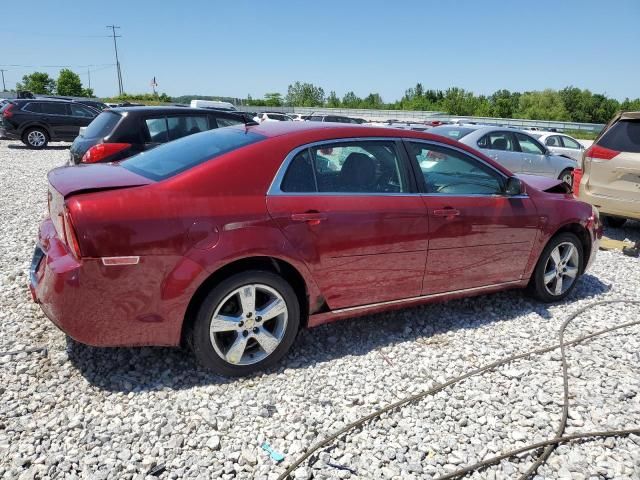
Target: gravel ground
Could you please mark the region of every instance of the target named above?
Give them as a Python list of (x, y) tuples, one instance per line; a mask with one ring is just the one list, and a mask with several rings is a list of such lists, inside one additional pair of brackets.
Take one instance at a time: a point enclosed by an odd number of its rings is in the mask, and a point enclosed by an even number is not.
[[(37, 153), (25, 149), (17, 142), (0, 141), (1, 236), (0, 263), (0, 352), (45, 345), (49, 352), (0, 357), (0, 477), (22, 480), (36, 478), (143, 478), (155, 464), (166, 466), (159, 478), (274, 478), (310, 444), (360, 416), (393, 401), (500, 358), (555, 342), (558, 328), (569, 313), (595, 300), (636, 296), (640, 288), (639, 261), (616, 252), (600, 252), (592, 270), (583, 277), (569, 301), (549, 307), (532, 301), (516, 291), (427, 306), (329, 325), (302, 333), (280, 368), (249, 379), (228, 380), (201, 370), (187, 352), (167, 348), (101, 349), (85, 347), (65, 338), (31, 301), (25, 284), (38, 224), (46, 209), (46, 171), (64, 162), (68, 154), (65, 143)], [(427, 479), (514, 447), (552, 437), (560, 418), (562, 396), (559, 355), (555, 352), (508, 365), (468, 380), (366, 425), (363, 429), (346, 436), (295, 473), (295, 479), (352, 478)], [(640, 427), (640, 327), (633, 327), (569, 348), (571, 412), (567, 433), (591, 430)], [(589, 441), (559, 447), (536, 477), (568, 479), (640, 478), (640, 437)], [(576, 319), (568, 328), (567, 338), (638, 318), (638, 306), (601, 307)], [(478, 479), (516, 478), (533, 460), (525, 456), (469, 476)], [(266, 440), (287, 459), (276, 465), (259, 447)], [(640, 239), (640, 223), (611, 233), (617, 238)]]

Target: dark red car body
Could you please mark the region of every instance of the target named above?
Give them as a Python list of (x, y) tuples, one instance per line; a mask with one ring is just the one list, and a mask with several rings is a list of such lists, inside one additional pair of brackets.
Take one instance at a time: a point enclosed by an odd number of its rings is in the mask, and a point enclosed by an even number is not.
[[(437, 197), (417, 192), (404, 195), (267, 195), (286, 156), (299, 146), (325, 140), (359, 138), (420, 139), (457, 147), (508, 176), (512, 174), (484, 155), (454, 141), (425, 133), (383, 128), (297, 122), (285, 122), (246, 128), (267, 138), (215, 158), (162, 181), (154, 181), (114, 164), (63, 167), (49, 172), (51, 217), (42, 222), (31, 274), (31, 293), (51, 320), (74, 339), (94, 346), (180, 345), (187, 320), (202, 291), (227, 274), (252, 264), (271, 264), (293, 282), (303, 301), (310, 327), (334, 320), (433, 301), (526, 286), (543, 247), (555, 233), (564, 230), (580, 233), (585, 249), (585, 268), (593, 261), (601, 232), (590, 205), (575, 200), (569, 193), (547, 193), (542, 190), (558, 183), (543, 177), (523, 177), (527, 195)], [(137, 263), (105, 266), (105, 262), (126, 257), (139, 257)], [(449, 207), (461, 213), (455, 216), (441, 213)], [(76, 240), (80, 255), (74, 256), (71, 242)]]

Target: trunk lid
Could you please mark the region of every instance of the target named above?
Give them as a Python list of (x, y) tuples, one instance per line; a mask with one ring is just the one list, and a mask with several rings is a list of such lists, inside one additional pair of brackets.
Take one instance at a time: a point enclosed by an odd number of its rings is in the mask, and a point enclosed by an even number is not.
[(82, 164), (77, 166), (56, 168), (48, 173), (49, 185), (65, 198), (72, 194), (83, 193), (147, 185), (155, 182), (154, 181), (134, 173), (116, 164), (94, 164), (86, 165)]

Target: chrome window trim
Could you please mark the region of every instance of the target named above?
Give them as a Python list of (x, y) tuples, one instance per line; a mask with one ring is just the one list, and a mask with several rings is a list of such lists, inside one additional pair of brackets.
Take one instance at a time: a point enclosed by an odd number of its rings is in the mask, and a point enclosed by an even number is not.
[(412, 137), (351, 137), (349, 138), (343, 138), (311, 142), (297, 147), (287, 154), (270, 185), (265, 195), (270, 196), (351, 196), (355, 197), (376, 196), (404, 197), (421, 196), (436, 196), (441, 197), (446, 196), (465, 197), (504, 197), (518, 199), (529, 198), (528, 194), (513, 196), (494, 194), (472, 194), (456, 195), (420, 192), (413, 193), (409, 192), (397, 193), (323, 192), (285, 192), (281, 190), (281, 184), (292, 160), (299, 153), (304, 150), (315, 146), (339, 143), (347, 143), (361, 141), (386, 141), (394, 143), (398, 141), (404, 142), (408, 141), (433, 145), (452, 149), (466, 155), (488, 167), (494, 171), (506, 181), (509, 177), (495, 167), (487, 163), (479, 157), (461, 148), (455, 146), (440, 142)]

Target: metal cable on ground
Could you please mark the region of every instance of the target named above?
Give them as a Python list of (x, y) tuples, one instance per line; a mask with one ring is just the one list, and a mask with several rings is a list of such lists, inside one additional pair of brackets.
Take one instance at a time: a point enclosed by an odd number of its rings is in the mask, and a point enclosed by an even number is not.
[(453, 478), (490, 466), (506, 458), (528, 451), (546, 447), (543, 453), (520, 479), (529, 478), (548, 457), (558, 444), (582, 438), (607, 437), (638, 433), (640, 429), (620, 430), (601, 432), (589, 432), (562, 437), (568, 414), (568, 375), (566, 366), (565, 347), (577, 344), (586, 340), (614, 331), (640, 324), (640, 320), (632, 321), (578, 337), (564, 343), (564, 331), (570, 322), (586, 311), (599, 306), (621, 303), (640, 305), (640, 300), (618, 299), (594, 302), (579, 309), (568, 317), (563, 324), (559, 332), (560, 343), (519, 354), (513, 355), (478, 368), (424, 391), (394, 402), (359, 419), (350, 423), (341, 429), (315, 444), (296, 460), (277, 479), (284, 480), (290, 477), (291, 473), (316, 452), (352, 430), (386, 413), (418, 400), (435, 394), (470, 377), (492, 370), (508, 363), (535, 355), (546, 353), (560, 348), (563, 367), (564, 396), (563, 417), (560, 427), (553, 439), (524, 447), (453, 472), (437, 479), (442, 480)]

